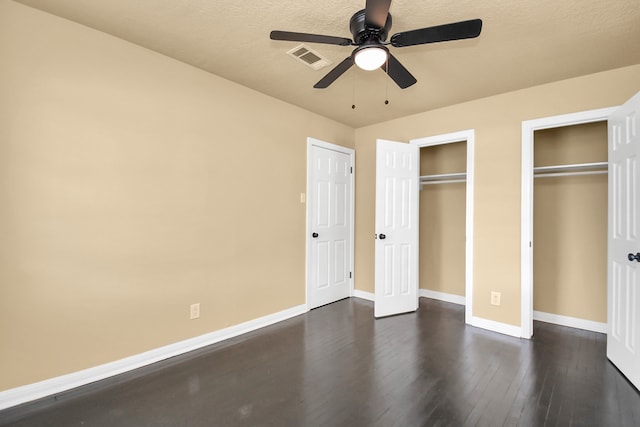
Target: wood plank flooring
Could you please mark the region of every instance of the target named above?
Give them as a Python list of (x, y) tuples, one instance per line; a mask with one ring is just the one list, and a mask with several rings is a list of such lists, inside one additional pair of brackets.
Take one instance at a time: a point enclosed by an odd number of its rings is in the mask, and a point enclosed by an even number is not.
[(422, 298), (418, 313), (374, 320), (372, 302), (351, 298), (316, 309), (306, 314), (231, 340), (130, 373), (38, 402), (0, 412), (0, 425), (25, 426), (640, 426), (640, 395), (605, 358), (606, 335), (535, 322), (533, 340), (516, 339), (464, 325), (464, 307)]

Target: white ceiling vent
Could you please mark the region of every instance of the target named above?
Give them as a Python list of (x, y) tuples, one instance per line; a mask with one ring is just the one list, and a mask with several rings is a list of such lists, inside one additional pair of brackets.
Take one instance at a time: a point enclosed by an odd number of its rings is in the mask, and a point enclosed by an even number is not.
[(302, 44), (287, 52), (287, 54), (306, 65), (315, 70), (318, 70), (327, 66), (331, 64), (331, 61), (326, 58), (322, 56), (316, 51)]

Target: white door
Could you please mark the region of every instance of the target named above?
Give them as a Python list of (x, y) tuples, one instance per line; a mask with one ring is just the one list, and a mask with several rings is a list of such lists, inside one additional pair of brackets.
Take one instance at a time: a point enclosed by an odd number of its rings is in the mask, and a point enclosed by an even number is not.
[(640, 389), (640, 214), (640, 172), (639, 168), (640, 148), (640, 92), (609, 117), (609, 210), (608, 233), (609, 237), (608, 266), (608, 321), (607, 356), (636, 387)]
[(419, 146), (383, 140), (377, 140), (376, 156), (375, 267), (375, 318), (414, 311), (418, 308), (418, 222), (419, 200)]
[[(309, 310), (351, 296), (351, 247), (352, 219), (351, 215), (352, 185), (352, 159), (351, 154), (320, 146), (310, 141), (309, 150), (308, 192), (309, 196), (308, 238), (309, 244), (307, 293), (307, 303)], [(324, 146), (331, 146), (325, 142)]]

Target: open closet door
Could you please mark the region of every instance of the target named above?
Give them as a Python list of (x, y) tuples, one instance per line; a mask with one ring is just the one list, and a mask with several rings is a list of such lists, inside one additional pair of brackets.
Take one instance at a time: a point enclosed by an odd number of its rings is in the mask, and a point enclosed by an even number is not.
[(418, 230), (419, 190), (419, 146), (403, 143), (381, 140), (377, 140), (376, 157), (375, 266), (375, 318), (414, 311), (418, 308)]
[(609, 117), (609, 223), (608, 277), (608, 321), (607, 356), (636, 388), (640, 389), (640, 164), (640, 93), (638, 93)]

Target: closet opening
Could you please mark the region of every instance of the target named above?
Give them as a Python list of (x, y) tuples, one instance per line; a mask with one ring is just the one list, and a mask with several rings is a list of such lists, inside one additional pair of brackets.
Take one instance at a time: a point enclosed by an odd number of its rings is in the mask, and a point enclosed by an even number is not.
[(452, 143), (425, 147), (420, 148), (420, 203), (419, 268), (420, 274), (419, 287), (420, 295), (465, 305), (465, 285), (465, 260), (466, 186), (466, 157), (467, 145), (466, 141)]
[[(539, 176), (553, 171), (562, 173), (569, 172), (590, 172), (581, 166), (572, 165), (572, 171), (565, 168), (566, 165), (553, 165), (548, 168), (537, 170), (539, 177), (534, 179), (534, 161), (533, 157), (534, 133), (542, 130), (587, 124), (597, 122), (608, 123), (609, 116), (615, 111), (617, 107), (611, 107), (560, 115), (531, 120), (522, 121), (522, 170), (521, 191), (522, 197), (521, 201), (520, 270), (521, 291), (520, 312), (521, 316), (520, 337), (530, 339), (533, 335), (533, 249), (536, 245), (533, 238), (533, 200), (534, 180), (545, 179)], [(583, 248), (575, 248), (577, 254)], [(583, 211), (581, 215), (587, 214)]]
[(492, 329), (473, 317), (473, 275), (474, 255), (473, 251), (474, 199), (474, 169), (475, 131), (471, 129), (457, 132), (412, 140), (409, 142), (420, 147), (420, 190), (419, 223), (419, 295), (465, 306), (465, 323)]
[(607, 173), (608, 141), (606, 120), (590, 123), (537, 130), (534, 132), (533, 153), (533, 319), (557, 324), (606, 333), (607, 309), (607, 201), (608, 189)]

